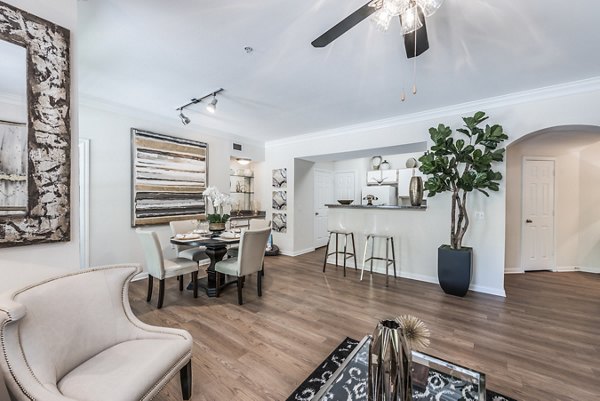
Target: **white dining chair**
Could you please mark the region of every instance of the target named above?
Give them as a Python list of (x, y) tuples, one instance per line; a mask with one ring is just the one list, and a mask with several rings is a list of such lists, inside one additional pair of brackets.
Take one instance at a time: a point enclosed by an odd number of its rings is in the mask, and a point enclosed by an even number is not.
[[(243, 305), (242, 292), (244, 278), (253, 273), (257, 273), (257, 288), (258, 296), (262, 297), (262, 276), (260, 273), (263, 265), (265, 250), (271, 229), (268, 227), (257, 230), (246, 230), (241, 233), (238, 256), (216, 263), (215, 268), (216, 272), (231, 276), (237, 277), (237, 281), (238, 301), (239, 305)], [(221, 275), (217, 274), (217, 297), (220, 285), (219, 280)]]
[[(208, 264), (209, 260), (206, 255), (204, 247), (198, 247), (183, 245), (174, 245), (177, 253), (177, 257), (195, 261), (201, 264)], [(181, 220), (179, 221), (171, 221), (169, 224), (173, 237), (179, 234), (187, 234), (193, 232), (197, 226), (197, 220)]]
[(172, 277), (180, 277), (179, 288), (183, 292), (183, 274), (191, 273), (193, 285), (194, 298), (198, 297), (198, 276), (199, 266), (197, 262), (188, 260), (183, 258), (168, 259), (164, 258), (157, 233), (156, 232), (137, 229), (136, 232), (140, 240), (144, 253), (148, 275), (148, 287), (147, 302), (151, 301), (153, 286), (153, 278), (159, 279), (159, 295), (157, 307), (161, 309), (163, 305), (164, 297), (165, 279)]

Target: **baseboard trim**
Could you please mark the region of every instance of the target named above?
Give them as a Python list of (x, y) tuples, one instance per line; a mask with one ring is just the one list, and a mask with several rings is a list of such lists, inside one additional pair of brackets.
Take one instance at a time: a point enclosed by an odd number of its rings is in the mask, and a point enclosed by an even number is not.
[(557, 272), (573, 272), (578, 270), (578, 267), (574, 266), (558, 266), (552, 271)]
[(307, 248), (302, 250), (296, 251), (288, 251), (280, 250), (280, 253), (283, 255), (293, 257), (299, 256), (308, 253), (316, 251), (314, 247), (310, 247), (312, 248)]
[(600, 274), (600, 267), (578, 267), (577, 270), (583, 272), (589, 273)]
[[(422, 274), (408, 272), (404, 272), (400, 269), (397, 269), (397, 273), (399, 277), (413, 280), (435, 284), (439, 284), (437, 276), (424, 275)], [(471, 283), (469, 290), (474, 292), (483, 293), (496, 296), (506, 297), (505, 290), (472, 284)], [(374, 266), (373, 269), (373, 273), (385, 275), (385, 268)], [(354, 269), (354, 265), (353, 260), (349, 263), (346, 266), (347, 269)], [(370, 266), (365, 268), (365, 273), (367, 276), (370, 272)], [(335, 264), (335, 260), (328, 259), (328, 263)], [(393, 276), (393, 269), (390, 265), (390, 275)], [(362, 265), (358, 265), (358, 270), (362, 269)]]
[(507, 274), (523, 274), (524, 272), (522, 268), (518, 267), (506, 267), (504, 273)]

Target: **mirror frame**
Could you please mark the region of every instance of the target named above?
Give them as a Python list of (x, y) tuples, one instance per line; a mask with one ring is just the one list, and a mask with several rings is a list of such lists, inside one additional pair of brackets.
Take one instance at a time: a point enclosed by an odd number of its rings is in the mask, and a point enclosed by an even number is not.
[(70, 31), (64, 28), (0, 1), (0, 39), (24, 47), (27, 55), (27, 70), (28, 190), (28, 210), (24, 216), (0, 216), (0, 248), (42, 243), (70, 241), (71, 130), (70, 108)]

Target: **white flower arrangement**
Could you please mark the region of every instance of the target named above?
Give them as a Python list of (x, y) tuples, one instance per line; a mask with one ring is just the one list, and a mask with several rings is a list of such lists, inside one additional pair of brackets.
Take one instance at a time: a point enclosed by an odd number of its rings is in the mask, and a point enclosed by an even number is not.
[(203, 196), (207, 198), (210, 202), (213, 208), (213, 214), (207, 214), (207, 218), (210, 223), (226, 223), (230, 216), (228, 214), (224, 214), (223, 211), (224, 206), (231, 205), (232, 201), (230, 196), (222, 193), (214, 186), (210, 186), (203, 192)]

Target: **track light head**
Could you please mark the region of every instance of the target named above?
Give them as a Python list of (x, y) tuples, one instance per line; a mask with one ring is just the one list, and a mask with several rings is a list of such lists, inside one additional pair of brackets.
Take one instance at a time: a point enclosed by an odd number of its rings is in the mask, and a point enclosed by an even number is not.
[(211, 102), (207, 105), (206, 110), (214, 114), (216, 110), (217, 101), (216, 94), (213, 94), (213, 98)]
[(188, 125), (191, 121), (188, 117), (184, 115), (182, 110), (181, 109), (179, 116), (183, 125)]

